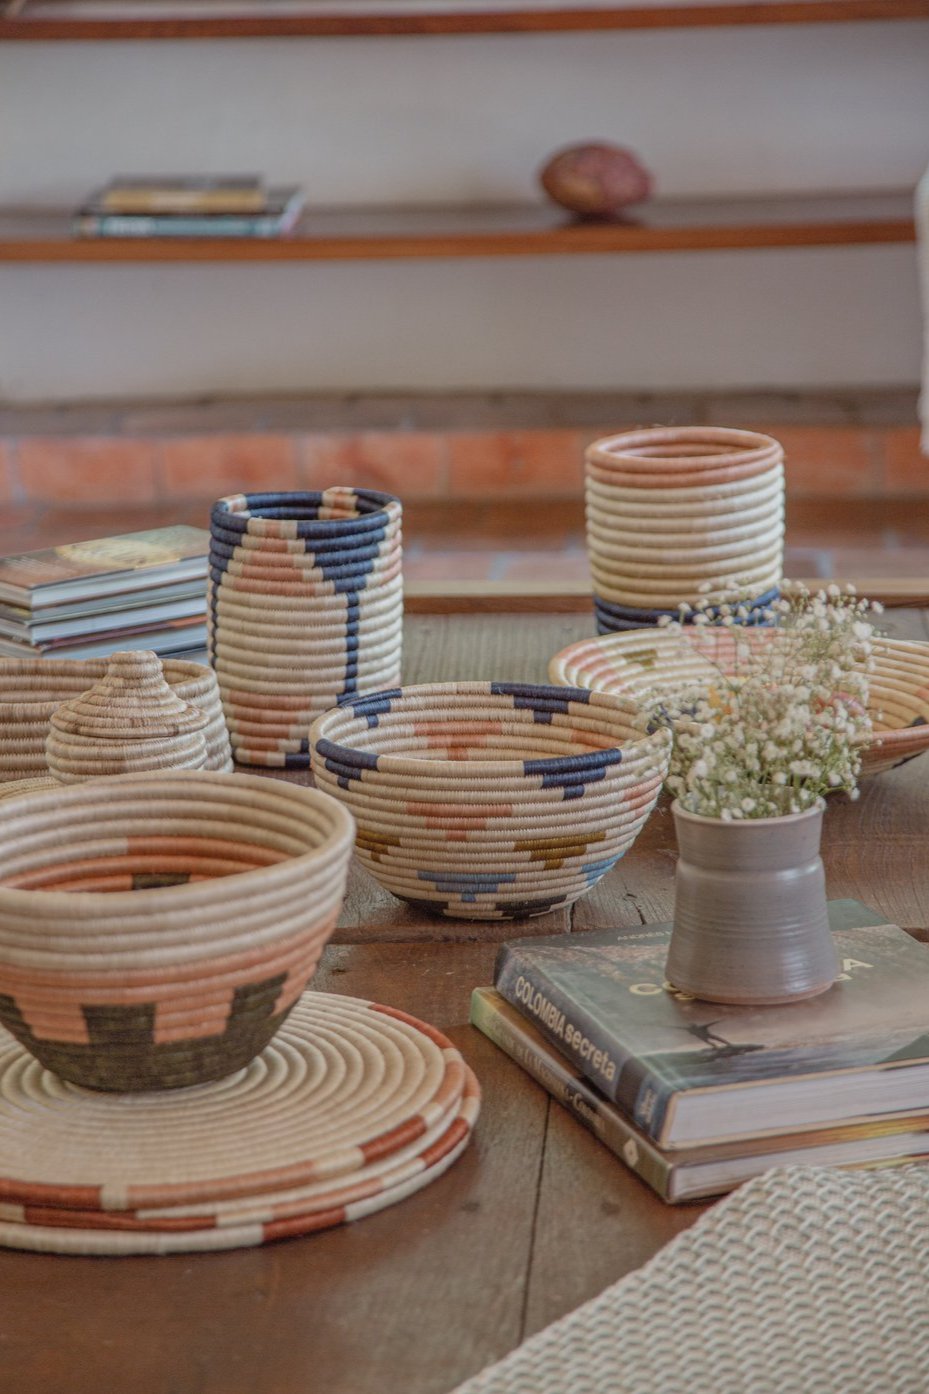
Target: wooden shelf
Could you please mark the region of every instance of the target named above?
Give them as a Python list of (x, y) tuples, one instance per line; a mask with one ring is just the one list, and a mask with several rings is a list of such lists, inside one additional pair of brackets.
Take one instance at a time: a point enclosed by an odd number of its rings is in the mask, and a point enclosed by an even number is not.
[(75, 238), (70, 235), (67, 215), (24, 210), (0, 212), (0, 262), (69, 263), (136, 262), (274, 262), (316, 260), (397, 259), (604, 254), (912, 242), (915, 238), (911, 194), (903, 193), (819, 197), (660, 201), (642, 207), (634, 219), (611, 222), (575, 222), (556, 208), (537, 204), (498, 207), (334, 209), (306, 213), (295, 234), (283, 239), (199, 239)]
[(755, 0), (715, 3), (710, 0), (655, 0), (651, 4), (617, 0), (584, 0), (577, 4), (543, 0), (375, 0), (201, 0), (5, 0), (0, 0), (0, 40), (43, 40), (156, 39), (295, 36), (416, 35), (543, 32), (905, 20), (929, 18), (929, 0)]

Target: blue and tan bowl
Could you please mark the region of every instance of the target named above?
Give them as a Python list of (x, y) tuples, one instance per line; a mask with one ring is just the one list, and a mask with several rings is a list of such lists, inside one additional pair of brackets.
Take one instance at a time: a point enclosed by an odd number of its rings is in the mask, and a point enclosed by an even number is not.
[(358, 821), (358, 859), (384, 887), (401, 898), (449, 917), (486, 919), (537, 915), (570, 904), (588, 891), (629, 849), (655, 803), (669, 764), (669, 732), (648, 733), (633, 701), (587, 691), (506, 683), (473, 682), (405, 687), (351, 701), (317, 719), (310, 732), (312, 766), (317, 786), (341, 800)]

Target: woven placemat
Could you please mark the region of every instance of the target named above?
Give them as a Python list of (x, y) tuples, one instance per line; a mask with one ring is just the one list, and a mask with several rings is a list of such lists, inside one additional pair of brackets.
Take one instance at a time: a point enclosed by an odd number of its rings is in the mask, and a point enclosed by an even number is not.
[(850, 1173), (803, 1167), (773, 1171), (749, 1183), (713, 1209), (642, 1268), (526, 1342), (512, 1354), (459, 1387), (455, 1394), (762, 1394), (924, 1394), (929, 1388), (929, 1285), (925, 1276), (929, 1247), (929, 1169), (908, 1166), (900, 1170)]
[(337, 1194), (328, 1207), (296, 1212), (271, 1206), (239, 1223), (217, 1222), (212, 1225), (161, 1227), (144, 1230), (83, 1228), (77, 1223), (42, 1225), (34, 1215), (25, 1223), (0, 1222), (0, 1245), (29, 1251), (92, 1256), (123, 1256), (215, 1251), (255, 1246), (287, 1238), (293, 1238), (359, 1220), (406, 1199), (442, 1176), (468, 1146), (473, 1126), (459, 1116), (440, 1145), (428, 1150), (398, 1183), (377, 1190), (363, 1197), (344, 1200)]
[(68, 1084), (46, 1070), (10, 1038), (0, 1043), (0, 1217), (15, 1223), (25, 1218), (19, 1207), (110, 1213), (190, 1205), (212, 1215), (224, 1203), (350, 1179), (388, 1159), (409, 1159), (412, 1145), (429, 1146), (439, 1125), (449, 1126), (465, 1094), (466, 1068), (458, 1050), (439, 1031), (391, 1008), (331, 994), (309, 992), (301, 999), (269, 1046), (248, 1067), (220, 1081), (183, 1090), (133, 1095), (108, 1095)]

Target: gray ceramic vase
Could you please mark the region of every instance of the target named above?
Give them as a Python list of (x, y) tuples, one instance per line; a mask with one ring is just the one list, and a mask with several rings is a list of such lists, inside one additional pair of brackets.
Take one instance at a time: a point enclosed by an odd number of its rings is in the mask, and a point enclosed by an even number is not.
[(725, 821), (688, 812), (675, 802), (673, 812), (680, 855), (676, 875), (674, 923), (667, 965), (667, 979), (675, 987), (706, 1001), (743, 1005), (774, 1005), (812, 997), (829, 989), (840, 971), (829, 927), (823, 866), (819, 853), (823, 806), (776, 818)]

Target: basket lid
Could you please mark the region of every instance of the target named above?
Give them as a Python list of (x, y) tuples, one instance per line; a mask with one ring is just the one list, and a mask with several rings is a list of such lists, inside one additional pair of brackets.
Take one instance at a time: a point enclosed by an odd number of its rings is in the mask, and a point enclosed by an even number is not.
[(106, 673), (87, 691), (61, 705), (52, 715), (51, 725), (58, 732), (106, 742), (147, 740), (183, 735), (203, 729), (209, 720), (206, 714), (177, 695), (165, 680), (160, 659), (154, 651), (118, 651), (110, 657)]

